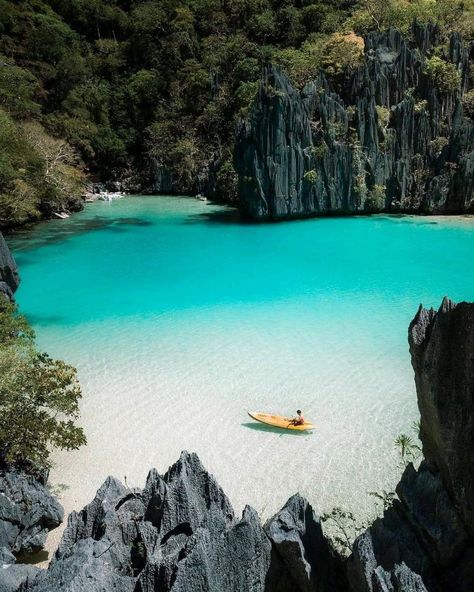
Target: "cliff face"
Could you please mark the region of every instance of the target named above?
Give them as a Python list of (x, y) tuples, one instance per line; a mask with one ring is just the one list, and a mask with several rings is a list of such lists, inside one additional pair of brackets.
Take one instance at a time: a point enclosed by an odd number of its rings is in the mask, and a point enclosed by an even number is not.
[(2, 234), (0, 232), (0, 295), (3, 295), (12, 301), (14, 293), (18, 287), (20, 282), (17, 266), (5, 241)]
[(255, 219), (276, 219), (323, 214), (375, 212), (457, 213), (474, 211), (474, 124), (463, 112), (462, 97), (468, 87), (469, 53), (458, 35), (453, 35), (443, 57), (456, 66), (460, 79), (459, 89), (450, 93), (437, 88), (424, 72), (426, 60), (439, 43), (438, 30), (432, 26), (418, 26), (414, 24), (410, 40), (405, 40), (397, 30), (371, 34), (366, 38), (364, 63), (345, 84), (340, 96), (332, 91), (323, 73), (300, 92), (293, 87), (284, 73), (270, 65), (266, 69), (250, 119), (243, 123), (237, 137), (234, 162), (239, 178), (239, 196), (243, 213)]
[[(356, 540), (348, 568), (352, 590), (363, 592), (383, 590), (427, 590), (431, 592), (466, 592), (474, 590), (474, 546), (473, 515), (474, 493), (474, 374), (473, 370), (474, 336), (474, 304), (462, 303), (457, 305), (445, 298), (438, 312), (420, 308), (409, 328), (409, 340), (421, 418), (421, 437), (425, 459), (417, 471), (410, 464), (406, 469), (396, 490), (398, 497), (391, 508), (360, 537)], [(399, 587), (397, 572), (402, 564), (410, 573), (411, 587)]]
[(455, 304), (445, 298), (439, 311), (420, 309), (409, 327), (409, 339), (421, 417), (421, 435), (425, 457), (418, 470), (408, 464), (397, 488), (398, 500), (355, 541), (351, 556), (347, 560), (335, 555), (310, 504), (297, 494), (263, 526), (256, 512), (248, 506), (237, 518), (226, 495), (195, 454), (184, 453), (163, 477), (152, 469), (143, 489), (130, 489), (110, 476), (99, 490), (94, 500), (79, 513), (72, 512), (58, 549), (47, 571), (16, 564), (8, 549), (38, 541), (36, 524), (46, 525), (49, 513), (28, 512), (28, 504), (20, 507), (31, 525), (6, 540), (0, 558), (4, 565), (0, 573), (0, 590), (32, 592), (248, 592), (470, 592), (474, 589), (474, 541), (472, 509), (474, 505), (474, 425), (473, 420), (474, 382), (473, 363), (474, 341), (474, 304)]

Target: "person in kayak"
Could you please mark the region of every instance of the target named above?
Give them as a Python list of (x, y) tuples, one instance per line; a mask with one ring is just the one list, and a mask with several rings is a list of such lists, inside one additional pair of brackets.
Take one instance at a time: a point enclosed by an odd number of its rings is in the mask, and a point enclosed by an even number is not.
[(297, 416), (291, 420), (291, 423), (296, 426), (297, 425), (302, 425), (305, 423), (305, 419), (303, 415), (302, 416), (302, 411), (298, 409), (297, 412)]

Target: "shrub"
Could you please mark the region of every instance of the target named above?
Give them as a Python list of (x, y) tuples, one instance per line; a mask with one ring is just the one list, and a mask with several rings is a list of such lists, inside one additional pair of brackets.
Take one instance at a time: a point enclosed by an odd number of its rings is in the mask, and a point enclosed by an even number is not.
[(464, 113), (472, 119), (474, 119), (474, 89), (469, 91), (464, 94), (462, 102), (464, 110)]
[(365, 530), (368, 525), (362, 522), (359, 522), (353, 513), (340, 507), (335, 507), (329, 512), (322, 515), (321, 520), (325, 525), (325, 531), (328, 527), (330, 537), (338, 552), (344, 556), (350, 556), (355, 538)]
[(426, 100), (420, 100), (416, 102), (414, 108), (415, 113), (419, 114), (420, 113), (426, 111), (428, 107), (428, 101)]
[(385, 201), (386, 187), (383, 185), (374, 185), (374, 187), (368, 192), (366, 202), (366, 208), (370, 210), (377, 211), (383, 210), (385, 206)]
[(390, 119), (391, 113), (390, 109), (384, 106), (381, 106), (377, 105), (376, 108), (377, 117), (378, 117), (379, 124), (382, 128), (386, 128), (388, 126)]
[(47, 355), (37, 351), (34, 342), (34, 333), (25, 318), (17, 313), (16, 307), (4, 299), (0, 298), (0, 463), (7, 464), (14, 463), (24, 467), (38, 469), (51, 467), (49, 458), (52, 446), (69, 450), (78, 448), (86, 443), (83, 430), (74, 423), (79, 414), (78, 402), (81, 397), (81, 391), (74, 368), (62, 361), (52, 359)]
[(322, 67), (328, 76), (339, 76), (355, 69), (361, 65), (364, 52), (364, 41), (362, 37), (358, 36), (353, 32), (345, 34), (339, 33), (332, 34), (324, 45), (322, 61)]
[(224, 199), (229, 202), (235, 202), (237, 199), (237, 175), (230, 157), (223, 162), (218, 171), (216, 177), (217, 192), (218, 192), (220, 198)]
[(316, 171), (314, 169), (308, 170), (310, 171), (305, 172), (303, 176), (304, 180), (308, 182), (308, 183), (315, 184), (317, 180), (318, 176)]
[(424, 72), (437, 88), (444, 93), (454, 93), (459, 87), (460, 81), (460, 77), (456, 67), (453, 63), (445, 61), (437, 56), (433, 56), (426, 61), (424, 69)]
[(436, 157), (440, 156), (444, 147), (449, 144), (449, 142), (448, 138), (441, 136), (440, 136), (430, 141), (429, 145), (432, 152)]
[(312, 146), (311, 151), (315, 158), (320, 159), (322, 159), (328, 150), (328, 148), (327, 144), (323, 141), (321, 143), (315, 146)]

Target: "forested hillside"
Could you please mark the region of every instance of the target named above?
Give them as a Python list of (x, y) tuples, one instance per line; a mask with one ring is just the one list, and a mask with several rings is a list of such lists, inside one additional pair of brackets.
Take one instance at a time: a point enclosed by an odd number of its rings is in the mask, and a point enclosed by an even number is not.
[[(211, 196), (228, 201), (236, 200), (236, 175), (232, 164), (236, 122), (247, 114), (255, 96), (264, 63), (280, 64), (299, 88), (321, 68), (336, 84), (360, 64), (364, 35), (375, 29), (382, 30), (391, 25), (407, 32), (413, 19), (438, 22), (445, 40), (454, 29), (470, 41), (474, 31), (474, 0), (126, 0), (0, 0), (0, 228), (43, 217), (58, 209), (80, 207), (85, 178), (121, 181), (131, 190), (153, 190), (195, 192), (205, 189)], [(437, 75), (449, 76), (438, 63)]]

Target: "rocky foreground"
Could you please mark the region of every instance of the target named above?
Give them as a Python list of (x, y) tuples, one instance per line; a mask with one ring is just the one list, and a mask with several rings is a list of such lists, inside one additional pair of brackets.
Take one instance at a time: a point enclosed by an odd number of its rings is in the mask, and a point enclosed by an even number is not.
[(0, 592), (47, 592), (241, 592), (440, 592), (445, 591), (472, 592), (474, 583), (474, 304), (455, 304), (446, 298), (437, 312), (420, 308), (409, 328), (409, 340), (421, 418), (421, 436), (425, 458), (418, 470), (409, 464), (397, 487), (398, 500), (356, 540), (348, 560), (335, 554), (310, 504), (297, 494), (272, 518), (263, 525), (254, 509), (246, 507), (241, 516), (236, 516), (229, 500), (212, 475), (207, 472), (196, 455), (185, 452), (163, 477), (151, 469), (143, 489), (131, 489), (109, 476), (90, 504), (80, 512), (71, 514), (58, 549), (47, 571), (15, 562), (15, 555), (35, 551), (43, 545), (45, 533), (61, 521), (61, 510), (44, 486), (19, 473), (4, 474), (0, 481), (0, 557), (4, 567), (0, 571)]
[(427, 62), (441, 43), (440, 31), (434, 26), (414, 23), (411, 34), (406, 38), (393, 29), (383, 33), (371, 33), (365, 40), (365, 54), (363, 63), (348, 80), (341, 80), (335, 89), (322, 73), (300, 91), (292, 85), (288, 78), (280, 69), (270, 66), (266, 69), (251, 116), (242, 125), (236, 140), (234, 163), (238, 176), (240, 206), (244, 214), (254, 219), (265, 220), (328, 214), (350, 214), (367, 212), (458, 213), (474, 212), (474, 122), (463, 101), (471, 83), (469, 70), (474, 48), (465, 46), (458, 34), (453, 34), (443, 55), (459, 75), (459, 88), (445, 88), (442, 79), (433, 82), (425, 71)]

